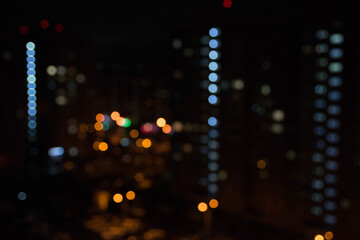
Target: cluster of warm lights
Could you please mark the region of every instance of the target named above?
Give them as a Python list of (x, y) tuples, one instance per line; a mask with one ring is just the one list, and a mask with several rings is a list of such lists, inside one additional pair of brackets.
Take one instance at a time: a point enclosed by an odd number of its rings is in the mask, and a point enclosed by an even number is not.
[[(116, 203), (120, 203), (122, 202), (124, 198), (122, 194), (118, 193), (117, 193), (113, 195), (113, 201)], [(136, 196), (134, 191), (128, 191), (125, 195), (126, 199), (130, 200), (130, 201), (135, 199), (135, 195)]]
[(213, 208), (217, 208), (219, 204), (217, 200), (216, 199), (212, 199), (208, 202), (210, 203), (207, 205), (205, 202), (200, 202), (198, 205), (198, 210), (201, 212), (206, 212), (208, 210), (208, 206), (209, 204), (209, 207), (215, 209)]
[(93, 149), (95, 150), (106, 151), (108, 148), (108, 144), (105, 142), (95, 141), (93, 144)]
[(332, 240), (333, 238), (334, 237), (332, 232), (330, 231), (329, 231), (325, 233), (324, 236), (320, 234), (316, 235), (314, 238), (314, 240), (324, 240), (324, 239), (328, 240)]

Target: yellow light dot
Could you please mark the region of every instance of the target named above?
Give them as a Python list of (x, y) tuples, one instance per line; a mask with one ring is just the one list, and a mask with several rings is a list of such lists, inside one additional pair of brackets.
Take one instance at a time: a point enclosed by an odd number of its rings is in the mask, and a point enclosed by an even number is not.
[(266, 162), (263, 160), (258, 160), (257, 163), (257, 167), (260, 169), (264, 169), (266, 166)]
[(100, 142), (99, 141), (95, 141), (93, 144), (93, 149), (95, 150), (99, 150), (99, 146)]
[(79, 125), (79, 131), (82, 132), (87, 132), (88, 130), (88, 125), (84, 123), (83, 123)]
[(114, 194), (113, 198), (114, 202), (119, 203), (121, 203), (123, 200), (123, 196), (119, 193), (115, 193), (117, 194)]
[(314, 238), (314, 240), (324, 240), (324, 237), (321, 235), (316, 235)]
[(116, 111), (113, 111), (110, 116), (112, 120), (116, 121), (117, 120), (120, 118), (120, 114)]
[(206, 203), (202, 202), (201, 201), (198, 205), (198, 209), (200, 212), (204, 212), (207, 211), (208, 207)]
[(99, 113), (100, 114), (97, 114), (95, 118), (97, 122), (103, 122), (105, 120), (105, 116), (103, 114)]
[(166, 124), (162, 127), (162, 131), (167, 134), (171, 132), (171, 130), (172, 130), (170, 125)]
[(160, 127), (164, 127), (166, 124), (166, 120), (163, 118), (158, 118), (156, 122), (157, 126)]
[(101, 142), (99, 145), (99, 150), (102, 151), (106, 151), (108, 148), (108, 144), (105, 142)]
[(144, 175), (141, 173), (136, 173), (134, 178), (136, 178), (134, 179), (138, 182), (142, 182), (144, 179)]
[(98, 131), (101, 131), (103, 128), (103, 124), (100, 122), (96, 122), (94, 125), (94, 129)]
[(138, 147), (142, 147), (143, 146), (142, 143), (143, 139), (140, 138), (136, 140), (136, 146)]
[(125, 124), (125, 119), (123, 117), (119, 117), (116, 121), (117, 125), (122, 126)]
[(139, 135), (139, 131), (135, 129), (132, 129), (129, 134), (130, 134), (130, 137), (133, 138), (137, 138)]
[(219, 204), (217, 200), (215, 199), (211, 199), (209, 203), (209, 206), (212, 208), (217, 208)]
[(333, 233), (331, 231), (327, 231), (329, 232), (326, 232), (324, 236), (325, 236), (325, 239), (329, 240), (333, 239)]
[(126, 198), (129, 200), (131, 200), (135, 199), (135, 192), (133, 191), (128, 191), (126, 194)]
[(150, 139), (144, 139), (142, 142), (142, 146), (145, 148), (149, 148), (150, 147), (152, 143)]

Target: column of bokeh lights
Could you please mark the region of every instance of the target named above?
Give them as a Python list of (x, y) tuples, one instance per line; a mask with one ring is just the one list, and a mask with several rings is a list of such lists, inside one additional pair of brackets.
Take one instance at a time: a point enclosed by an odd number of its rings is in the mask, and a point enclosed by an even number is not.
[(219, 28), (211, 28), (209, 31), (209, 44), (210, 50), (208, 54), (209, 62), (208, 67), (209, 71), (208, 80), (208, 91), (209, 95), (208, 99), (210, 114), (208, 121), (209, 128), (208, 135), (208, 184), (207, 186), (209, 194), (211, 198), (215, 197), (219, 189), (218, 183), (219, 163), (219, 156), (220, 158), (219, 149), (219, 121), (218, 117), (219, 113), (218, 109), (219, 99), (219, 93), (220, 89), (219, 85), (220, 79), (218, 72), (220, 69), (219, 58), (220, 60), (220, 51), (219, 53), (220, 42), (219, 37), (221, 33)]
[(36, 120), (37, 109), (36, 111), (37, 106), (36, 99), (37, 101), (36, 94), (36, 87), (35, 54), (35, 45), (33, 42), (29, 42), (26, 44), (27, 66), (27, 80), (28, 110), (28, 140), (31, 142), (35, 142), (37, 139), (37, 118)]
[(314, 114), (314, 133), (316, 137), (316, 151), (313, 155), (314, 169), (314, 173), (315, 177), (312, 182), (313, 193), (311, 197), (313, 204), (311, 211), (313, 215), (322, 216), (322, 220), (328, 231), (331, 230), (337, 221), (336, 212), (338, 205), (337, 201), (338, 193), (338, 174), (340, 150), (339, 149), (340, 135), (339, 130), (341, 126), (340, 115), (342, 110), (340, 104), (342, 97), (341, 88), (343, 80), (342, 77), (343, 66), (342, 62), (343, 54), (343, 50), (342, 46), (344, 37), (339, 33), (334, 33), (330, 34), (328, 30), (318, 30), (316, 33), (317, 43), (315, 47), (317, 66), (317, 71), (315, 76), (316, 82), (314, 90), (316, 96), (314, 106), (316, 110)]

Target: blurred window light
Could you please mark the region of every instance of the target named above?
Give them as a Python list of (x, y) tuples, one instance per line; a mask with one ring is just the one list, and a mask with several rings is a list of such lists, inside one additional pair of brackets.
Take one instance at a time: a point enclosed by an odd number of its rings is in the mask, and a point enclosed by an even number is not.
[(336, 119), (328, 119), (327, 122), (327, 127), (331, 129), (336, 129), (340, 127), (340, 124), (341, 126), (340, 120)]
[(208, 67), (210, 67), (208, 68), (212, 71), (217, 71), (219, 67), (218, 63), (216, 62), (210, 62)]
[(329, 86), (334, 87), (338, 87), (342, 85), (342, 78), (340, 77), (330, 77), (328, 82), (329, 84)]
[(325, 165), (326, 169), (333, 171), (334, 171), (338, 170), (338, 166), (339, 166), (338, 162), (337, 162), (333, 160), (330, 160), (326, 161)]
[(208, 91), (211, 93), (217, 93), (218, 91), (218, 86), (215, 84), (210, 84), (208, 88)]
[(209, 57), (210, 59), (214, 60), (218, 59), (219, 55), (217, 51), (213, 50), (211, 52), (210, 50)]
[(329, 36), (329, 34), (327, 30), (320, 30), (316, 31), (316, 37), (319, 39), (327, 39)]
[(317, 108), (321, 109), (325, 108), (327, 104), (326, 100), (321, 99), (317, 99), (314, 101), (314, 105), (316, 109)]
[(341, 100), (342, 95), (340, 91), (332, 91), (328, 92), (328, 99), (331, 101), (337, 101)]
[(340, 114), (341, 110), (341, 107), (338, 105), (329, 105), (327, 109), (328, 114), (331, 115), (336, 115)]
[(339, 134), (335, 133), (329, 133), (328, 135), (327, 133), (326, 140), (331, 143), (336, 143), (340, 141), (340, 138)]
[(316, 179), (312, 181), (312, 188), (320, 190), (320, 189), (324, 188), (324, 182), (322, 180)]
[(326, 86), (319, 84), (315, 86), (314, 90), (316, 94), (320, 95), (324, 95), (327, 91), (327, 90)]
[(326, 215), (325, 215), (323, 219), (325, 223), (330, 224), (328, 225), (332, 225), (336, 224), (337, 220), (336, 216), (334, 215), (328, 214)]
[(331, 35), (329, 41), (330, 39), (330, 43), (335, 44), (342, 44), (344, 40), (344, 38), (343, 34), (337, 33)]
[(339, 48), (333, 48), (335, 49), (331, 49), (329, 53), (330, 58), (334, 59), (338, 59), (343, 57), (343, 50)]
[(330, 146), (326, 148), (326, 154), (331, 157), (337, 157), (339, 154), (339, 149), (336, 147)]
[(334, 73), (338, 73), (342, 71), (343, 70), (343, 66), (342, 63), (338, 62), (332, 62), (334, 63), (330, 63), (329, 66), (329, 72)]
[(51, 157), (58, 157), (63, 155), (64, 153), (64, 149), (61, 147), (52, 147), (54, 148), (50, 148), (48, 151), (48, 155)]
[(208, 124), (211, 126), (215, 126), (219, 123), (218, 122), (217, 118), (213, 117), (210, 117), (208, 120)]
[(324, 208), (328, 211), (335, 211), (337, 209), (337, 205), (336, 202), (332, 201), (327, 201), (325, 202), (324, 203)]
[(210, 48), (216, 49), (217, 48), (221, 45), (220, 44), (219, 40), (213, 39), (209, 41), (209, 44)]
[(337, 189), (330, 187), (329, 187), (324, 190), (324, 194), (328, 197), (332, 197), (330, 198), (336, 197), (338, 192), (337, 193)]
[(327, 44), (317, 44), (315, 47), (315, 51), (320, 54), (323, 53), (327, 53), (329, 48)]
[(210, 73), (208, 77), (208, 79), (212, 82), (214, 82), (218, 81), (219, 78), (217, 73)]
[(326, 130), (325, 127), (320, 126), (316, 126), (315, 128), (314, 126), (314, 134), (318, 136), (322, 136), (326, 134)]
[(323, 209), (321, 207), (317, 206), (313, 206), (311, 209), (311, 213), (314, 215), (320, 216), (323, 212)]
[(208, 99), (208, 102), (211, 104), (215, 104), (219, 101), (218, 100), (217, 96), (213, 95), (210, 95)]

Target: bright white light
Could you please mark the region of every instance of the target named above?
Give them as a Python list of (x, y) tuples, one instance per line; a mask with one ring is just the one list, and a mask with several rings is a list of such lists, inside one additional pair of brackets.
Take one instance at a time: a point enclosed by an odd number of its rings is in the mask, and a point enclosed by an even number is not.
[(35, 48), (35, 44), (33, 42), (29, 42), (26, 44), (26, 48), (29, 50), (34, 50)]

